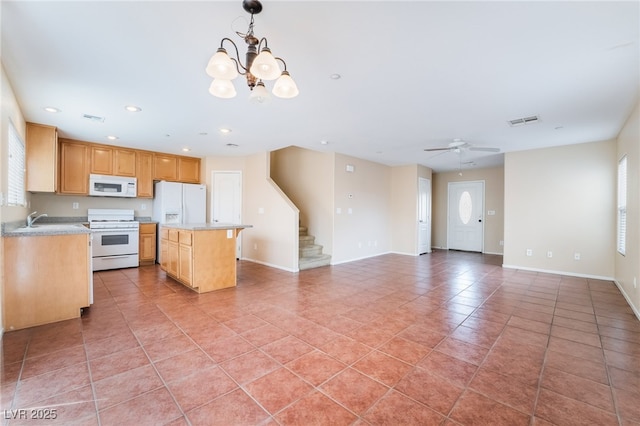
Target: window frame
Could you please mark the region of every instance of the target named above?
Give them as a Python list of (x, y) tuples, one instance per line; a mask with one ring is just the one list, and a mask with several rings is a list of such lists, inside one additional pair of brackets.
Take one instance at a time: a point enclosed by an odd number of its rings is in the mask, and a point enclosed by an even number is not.
[(17, 206), (26, 207), (26, 148), (25, 143), (18, 132), (12, 121), (9, 118), (8, 125), (8, 133), (7, 172), (7, 206)]
[(616, 240), (617, 252), (623, 256), (627, 255), (626, 254), (627, 219), (627, 195), (628, 188), (627, 184), (628, 176), (628, 161), (627, 156), (625, 153), (618, 162), (617, 187), (617, 210), (616, 214), (617, 218), (616, 229)]

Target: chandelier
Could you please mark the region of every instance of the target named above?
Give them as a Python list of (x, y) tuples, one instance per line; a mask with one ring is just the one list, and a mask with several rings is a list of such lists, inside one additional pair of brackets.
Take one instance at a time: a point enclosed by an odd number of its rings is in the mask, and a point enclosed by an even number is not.
[[(207, 74), (214, 78), (208, 91), (213, 95), (222, 98), (232, 98), (236, 96), (236, 89), (231, 81), (240, 75), (244, 75), (251, 92), (249, 99), (260, 104), (269, 100), (270, 95), (265, 86), (264, 81), (276, 80), (272, 90), (274, 95), (281, 98), (292, 98), (297, 96), (299, 92), (297, 87), (287, 70), (285, 61), (281, 58), (272, 55), (266, 38), (258, 39), (254, 34), (254, 15), (262, 12), (262, 4), (257, 0), (243, 0), (243, 7), (246, 12), (250, 13), (251, 17), (248, 29), (245, 34), (236, 31), (237, 36), (242, 37), (247, 45), (247, 51), (244, 64), (242, 63), (237, 45), (229, 38), (223, 38), (217, 51), (210, 59), (206, 68)], [(225, 41), (231, 43), (235, 50), (236, 57), (230, 57), (224, 47)], [(282, 63), (284, 70), (280, 69), (278, 62)]]

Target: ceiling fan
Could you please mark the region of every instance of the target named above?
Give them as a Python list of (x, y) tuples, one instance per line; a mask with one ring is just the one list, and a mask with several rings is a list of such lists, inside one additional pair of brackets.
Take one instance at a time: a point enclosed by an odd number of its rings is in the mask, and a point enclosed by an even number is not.
[(471, 151), (488, 152), (498, 152), (501, 150), (498, 148), (482, 147), (476, 147), (469, 143), (468, 143), (461, 139), (455, 139), (445, 147), (433, 148), (427, 148), (423, 150), (428, 152), (439, 151), (448, 151), (456, 153), (460, 153), (463, 150)]

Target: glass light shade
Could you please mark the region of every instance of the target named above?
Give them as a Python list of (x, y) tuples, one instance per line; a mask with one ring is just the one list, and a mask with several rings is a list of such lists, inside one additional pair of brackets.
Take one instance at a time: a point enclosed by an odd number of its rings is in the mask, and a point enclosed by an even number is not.
[(270, 101), (271, 97), (263, 82), (259, 82), (253, 89), (249, 97), (250, 102), (257, 104), (264, 104)]
[(291, 98), (296, 97), (299, 93), (297, 86), (287, 71), (283, 71), (279, 79), (275, 82), (273, 90), (274, 95), (280, 98)]
[(217, 79), (230, 80), (237, 78), (238, 74), (235, 64), (228, 55), (224, 48), (219, 48), (217, 52), (211, 58), (206, 68), (207, 75)]
[(250, 68), (250, 73), (259, 79), (264, 80), (275, 80), (280, 76), (281, 72), (277, 62), (271, 53), (269, 48), (266, 47), (261, 50), (261, 52), (254, 60)]
[(236, 96), (236, 92), (235, 88), (233, 84), (230, 80), (220, 79), (214, 79), (210, 86), (209, 91), (214, 96), (221, 98), (232, 98)]

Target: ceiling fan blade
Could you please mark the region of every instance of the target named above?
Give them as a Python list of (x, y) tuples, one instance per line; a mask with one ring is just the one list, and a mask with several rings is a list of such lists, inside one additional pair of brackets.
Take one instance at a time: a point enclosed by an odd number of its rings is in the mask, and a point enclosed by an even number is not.
[(500, 149), (498, 148), (479, 147), (469, 147), (468, 150), (470, 151), (489, 152), (500, 152)]
[(444, 147), (442, 148), (427, 148), (423, 150), (427, 152), (438, 151), (444, 151), (452, 149), (449, 147)]

